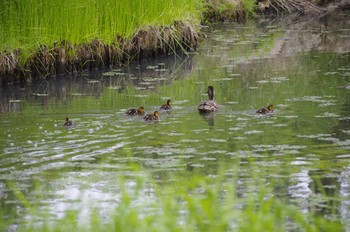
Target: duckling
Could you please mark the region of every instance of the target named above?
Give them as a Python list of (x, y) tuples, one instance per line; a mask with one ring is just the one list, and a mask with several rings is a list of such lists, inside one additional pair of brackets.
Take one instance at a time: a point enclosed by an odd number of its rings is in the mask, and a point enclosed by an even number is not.
[(64, 126), (68, 127), (73, 126), (73, 122), (71, 120), (70, 121), (68, 117), (66, 117), (65, 120)]
[(142, 106), (137, 109), (130, 109), (125, 113), (130, 116), (140, 115), (144, 115), (144, 107)]
[(160, 108), (160, 110), (171, 110), (172, 108), (171, 104), (170, 106), (171, 100), (172, 99), (168, 99), (166, 104), (163, 104)]
[(142, 118), (146, 121), (155, 121), (159, 120), (159, 113), (158, 111), (154, 111), (154, 112), (153, 114), (149, 114)]
[(272, 104), (269, 105), (265, 108), (258, 109), (256, 112), (258, 114), (264, 114), (273, 113), (274, 109)]
[(199, 104), (198, 109), (199, 113), (203, 113), (216, 112), (218, 109), (218, 105), (214, 100), (214, 88), (213, 86), (209, 86), (208, 89), (207, 94), (208, 92), (208, 98), (209, 100), (204, 101)]

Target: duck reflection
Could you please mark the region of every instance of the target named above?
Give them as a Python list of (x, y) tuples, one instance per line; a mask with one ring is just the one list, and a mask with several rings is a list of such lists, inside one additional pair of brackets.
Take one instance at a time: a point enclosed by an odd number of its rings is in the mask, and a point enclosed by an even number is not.
[(200, 114), (205, 121), (207, 122), (209, 127), (214, 127), (215, 123), (215, 117), (216, 113), (215, 112), (211, 112), (209, 113), (200, 113)]

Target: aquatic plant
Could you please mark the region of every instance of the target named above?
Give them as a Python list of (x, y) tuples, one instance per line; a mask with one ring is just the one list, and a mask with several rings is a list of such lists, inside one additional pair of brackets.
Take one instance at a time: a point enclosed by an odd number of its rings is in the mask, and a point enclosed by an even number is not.
[(120, 189), (116, 206), (111, 208), (106, 212), (100, 212), (92, 205), (88, 206), (84, 205), (84, 214), (78, 209), (66, 211), (63, 217), (58, 218), (45, 209), (38, 206), (29, 205), (21, 193), (12, 184), (11, 186), (19, 200), (30, 213), (26, 221), (19, 224), (18, 231), (147, 231), (284, 231), (297, 230), (314, 231), (325, 230), (340, 231), (344, 229), (340, 221), (330, 219), (317, 215), (311, 208), (309, 213), (304, 213), (290, 203), (281, 201), (275, 197), (273, 192), (274, 182), (268, 187), (256, 177), (252, 184), (260, 186), (256, 192), (247, 192), (243, 196), (237, 193), (237, 181), (233, 174), (238, 172), (236, 168), (224, 169), (218, 172), (217, 177), (207, 178), (200, 175), (178, 176), (175, 182), (159, 184), (152, 176), (152, 172), (132, 178), (117, 178), (116, 182)]

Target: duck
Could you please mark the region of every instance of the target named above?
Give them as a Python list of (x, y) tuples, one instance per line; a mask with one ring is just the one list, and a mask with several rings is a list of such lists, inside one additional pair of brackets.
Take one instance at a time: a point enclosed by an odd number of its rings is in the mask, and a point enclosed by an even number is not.
[(161, 105), (160, 110), (171, 110), (172, 108), (171, 104), (170, 106), (171, 100), (172, 99), (168, 99), (166, 104)]
[(142, 106), (137, 109), (133, 109), (135, 108), (130, 109), (125, 113), (130, 116), (140, 115), (144, 115), (145, 111), (144, 107)]
[(65, 118), (64, 126), (68, 127), (73, 126), (73, 122), (71, 120), (70, 121), (68, 117)]
[(207, 113), (214, 112), (218, 111), (218, 105), (214, 100), (214, 87), (212, 86), (208, 86), (208, 92), (207, 90), (208, 96), (208, 100), (202, 102), (198, 105), (198, 109), (199, 113)]
[(274, 109), (272, 104), (269, 105), (265, 108), (258, 109), (256, 112), (258, 114), (266, 114), (273, 113)]
[(159, 120), (159, 113), (158, 111), (154, 111), (154, 112), (153, 114), (149, 114), (143, 117), (144, 120), (147, 121), (155, 121)]

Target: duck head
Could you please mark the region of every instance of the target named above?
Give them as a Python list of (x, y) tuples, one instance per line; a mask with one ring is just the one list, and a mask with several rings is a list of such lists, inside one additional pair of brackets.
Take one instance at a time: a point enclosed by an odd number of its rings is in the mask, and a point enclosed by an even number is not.
[(208, 92), (208, 99), (210, 100), (214, 100), (214, 87), (213, 86), (209, 86), (208, 89), (207, 94)]
[(155, 110), (154, 115), (158, 120), (159, 118), (159, 113), (160, 112), (156, 111)]
[(140, 115), (144, 114), (145, 109), (144, 108), (142, 105), (141, 107), (139, 107), (137, 111), (139, 115)]
[(268, 111), (272, 112), (274, 109), (272, 104), (271, 104), (267, 107)]

